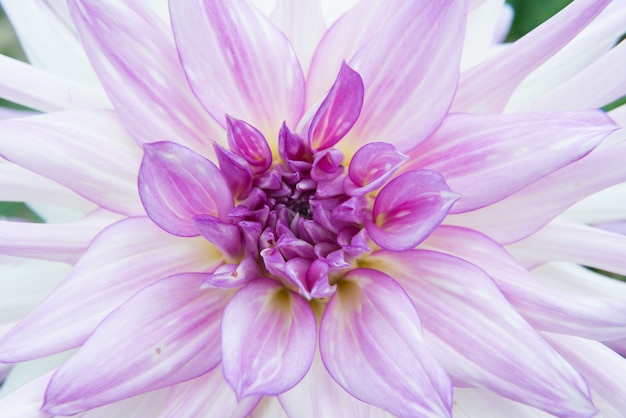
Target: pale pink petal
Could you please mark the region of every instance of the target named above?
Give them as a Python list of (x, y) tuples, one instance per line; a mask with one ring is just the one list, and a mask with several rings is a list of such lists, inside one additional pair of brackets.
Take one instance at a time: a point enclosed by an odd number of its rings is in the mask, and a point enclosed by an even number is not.
[(510, 195), (535, 181), (584, 156), (596, 146), (617, 127), (602, 111), (587, 111), (558, 113), (554, 112), (507, 115), (483, 115), (457, 114), (449, 115), (435, 133), (410, 153), (410, 160), (402, 169), (428, 168), (440, 172), (453, 190), (462, 196), (452, 209), (453, 213), (465, 212), (489, 205)]
[(118, 120), (115, 113), (107, 111), (71, 111), (10, 120), (0, 121), (0, 155), (16, 164), (68, 187), (80, 195), (107, 209), (127, 215), (140, 215), (145, 213), (137, 196), (136, 178), (141, 158), (141, 151), (128, 135)]
[(304, 99), (304, 80), (301, 68), (294, 51), (288, 40), (273, 23), (247, 2), (240, 0), (229, 1), (217, 0), (176, 0), (169, 2), (173, 28), (180, 56), (190, 85), (198, 98), (213, 118), (224, 126), (225, 114), (244, 120), (257, 128), (268, 138), (275, 138), (281, 124), (285, 119), (290, 126), (295, 126), (303, 111)]
[(138, 187), (142, 202), (148, 216), (159, 226), (171, 234), (187, 237), (200, 235), (191, 218), (199, 214), (207, 214), (223, 218), (234, 205), (230, 190), (219, 169), (212, 162), (188, 148), (173, 142), (159, 142), (144, 145), (144, 157), (139, 170)]
[(209, 154), (213, 151), (211, 143), (222, 139), (223, 133), (211, 118), (206, 114), (188, 86), (176, 52), (170, 29), (147, 5), (138, 0), (127, 0), (123, 2), (112, 0), (69, 0), (68, 5), (86, 51), (106, 91), (119, 113), (121, 120), (138, 143), (173, 140)]
[(466, 15), (466, 1), (441, 0), (434, 2), (407, 2), (403, 8), (396, 11), (396, 15), (353, 57), (349, 57), (348, 62), (362, 77), (365, 87), (365, 98), (360, 118), (340, 146), (348, 149), (364, 143), (384, 140), (393, 144), (402, 152), (414, 147), (437, 127), (446, 114), (456, 90)]
[(623, 390), (626, 385), (626, 360), (615, 352), (598, 342), (575, 337), (552, 334), (545, 334), (547, 340), (574, 366), (584, 375), (591, 388), (598, 392), (609, 404), (626, 417), (626, 399), (623, 395)]
[(399, 416), (449, 417), (452, 400), (450, 380), (429, 351), (423, 339), (419, 318), (412, 303), (399, 285), (384, 273), (368, 269), (357, 269), (349, 272), (342, 278), (323, 315), (320, 327), (320, 352), (326, 368), (330, 374), (344, 389), (357, 398)]
[(604, 294), (595, 294), (587, 291), (573, 292), (572, 282), (569, 274), (565, 273), (561, 274), (565, 282), (562, 290), (544, 283), (533, 276), (510, 255), (504, 248), (481, 233), (464, 228), (441, 226), (422, 243), (420, 248), (430, 249), (460, 257), (479, 267), (490, 275), (502, 293), (523, 317), (537, 329), (602, 340), (626, 337), (626, 286), (622, 295), (612, 289)]
[(532, 72), (569, 42), (603, 10), (611, 0), (600, 0), (592, 2), (582, 0), (578, 0), (548, 21), (496, 55), (467, 71), (461, 74), (459, 85), (452, 107), (454, 112), (498, 113), (502, 110), (518, 85)]
[(317, 45), (325, 30), (325, 24), (322, 13), (321, 2), (317, 1), (303, 0), (278, 0), (272, 13), (271, 18), (275, 25), (288, 37), (296, 52), (298, 59), (302, 66), (305, 74), (308, 70), (313, 54)]
[(557, 218), (534, 234), (527, 238), (514, 244), (507, 246), (508, 250), (527, 267), (531, 268), (549, 261), (567, 261), (624, 275), (626, 271), (626, 265), (623, 258), (626, 253), (626, 236), (573, 222), (567, 221)]
[(505, 199), (489, 206), (475, 211), (446, 217), (446, 223), (469, 227), (480, 231), (490, 236), (500, 243), (512, 243), (532, 234), (577, 201), (609, 186), (626, 181), (626, 165), (623, 157), (626, 153), (626, 141), (595, 150), (586, 157), (563, 168), (543, 178)]
[(164, 407), (167, 391), (164, 389), (147, 393), (143, 395), (136, 396), (104, 406), (92, 409), (78, 416), (81, 418), (111, 418), (115, 417), (132, 418), (139, 418), (158, 417)]
[[(492, 281), (484, 272), (468, 262), (445, 254), (423, 250), (400, 252), (382, 251), (374, 255), (370, 262), (396, 279), (410, 295), (422, 319), (428, 344), (451, 376), (456, 385), (486, 388), (508, 398), (530, 405), (559, 416), (591, 416), (595, 409), (589, 398), (589, 390), (583, 378), (540, 337), (506, 300)], [(511, 353), (515, 353), (515, 361), (511, 361)]]
[(2, 254), (23, 257), (54, 261), (59, 261), (74, 264), (86, 250), (95, 236), (105, 227), (120, 219), (118, 215), (111, 214), (104, 211), (98, 211), (80, 220), (64, 223), (33, 223), (0, 221), (0, 250)]
[(244, 398), (238, 403), (234, 392), (224, 379), (221, 365), (195, 379), (181, 383), (170, 388), (167, 398), (167, 402), (159, 418), (183, 418), (214, 417), (245, 418), (259, 402), (260, 396), (252, 396)]
[(220, 321), (223, 310), (231, 294), (227, 291), (212, 289), (199, 289), (205, 275), (188, 273), (176, 275), (159, 281), (142, 290), (106, 317), (80, 349), (55, 372), (46, 391), (44, 411), (61, 415), (70, 415), (153, 390), (173, 385), (202, 375), (217, 365), (221, 359), (220, 340)]
[(112, 311), (138, 291), (164, 277), (181, 272), (211, 272), (221, 261), (221, 256), (204, 238), (184, 239), (170, 235), (154, 225), (147, 217), (121, 221), (105, 229), (95, 240), (67, 278), (41, 305), (30, 313), (21, 323), (0, 339), (0, 360), (7, 362), (22, 361), (73, 348), (83, 343), (100, 322)]
[(483, 389), (469, 388), (455, 388), (453, 413), (455, 418), (476, 418), (480, 417), (499, 418), (503, 417), (510, 418), (554, 418), (554, 415), (544, 412), (540, 410), (502, 397), (492, 392)]
[(308, 370), (314, 355), (316, 343), (316, 323), (314, 314), (305, 299), (283, 287), (280, 283), (267, 279), (259, 279), (253, 281), (237, 292), (225, 310), (222, 325), (222, 343), (224, 376), (237, 395), (238, 399), (252, 395), (272, 395), (281, 393), (291, 388), (301, 380)]
[(606, 188), (585, 198), (563, 212), (562, 217), (574, 221), (589, 224), (595, 224), (619, 221), (625, 218), (624, 210), (626, 199), (626, 183), (622, 183)]
[(28, 64), (0, 54), (0, 70), (4, 76), (0, 79), (0, 97), (35, 110), (47, 112), (72, 109), (87, 109), (110, 108), (111, 104), (103, 91), (93, 86), (52, 74)]
[(458, 196), (449, 189), (444, 179), (439, 173), (429, 170), (414, 170), (403, 174), (397, 177), (384, 186), (377, 196), (370, 217), (365, 217), (365, 224), (368, 235), (379, 245), (384, 248), (397, 251), (413, 248), (426, 238), (441, 222)]
[(250, 415), (250, 418), (288, 418), (288, 416), (280, 404), (276, 397), (265, 396), (267, 397), (263, 397), (257, 406)]
[(8, 418), (53, 418), (53, 415), (40, 411), (43, 395), (46, 387), (50, 379), (52, 372), (45, 374), (38, 378), (12, 392), (0, 400), (0, 410)]

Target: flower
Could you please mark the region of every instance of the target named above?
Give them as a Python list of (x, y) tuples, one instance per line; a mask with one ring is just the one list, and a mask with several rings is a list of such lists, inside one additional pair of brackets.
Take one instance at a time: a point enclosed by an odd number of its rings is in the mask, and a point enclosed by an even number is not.
[[(55, 266), (55, 275), (15, 309), (0, 330), (0, 362), (15, 365), (3, 390), (37, 358), (36, 378), (0, 400), (1, 410), (47, 416), (299, 416), (501, 416), (505, 415), (591, 417), (599, 410), (608, 416), (626, 414), (623, 380), (626, 327), (625, 285), (580, 267), (584, 265), (623, 274), (626, 237), (585, 224), (623, 219), (623, 210), (591, 220), (582, 206), (571, 205), (598, 191), (614, 198), (625, 178), (623, 134), (603, 111), (595, 109), (622, 95), (624, 79), (604, 63), (621, 64), (623, 44), (610, 48), (618, 35), (613, 17), (626, 15), (619, 3), (577, 1), (547, 23), (512, 45), (489, 47), (499, 19), (484, 17), (502, 7), (492, 1), (360, 1), (326, 29), (318, 2), (279, 2), (270, 18), (246, 1), (175, 0), (166, 14), (142, 1), (68, 0), (68, 7), (51, 3), (40, 10), (72, 41), (67, 11), (107, 97), (77, 69), (86, 68), (53, 60), (52, 73), (3, 59), (1, 91), (23, 104), (48, 113), (0, 122), (3, 185), (16, 178), (26, 186), (23, 200), (67, 205), (75, 210), (73, 221), (43, 224), (2, 222), (3, 266), (17, 273), (9, 285)], [(581, 53), (565, 81), (546, 85), (550, 67)], [(59, 262), (72, 265), (71, 271), (37, 306), (33, 307), (67, 269)], [(41, 89), (8, 88), (17, 79)], [(32, 15), (13, 5), (15, 20)], [(610, 114), (623, 125), (623, 108)], [(587, 200), (593, 209), (607, 205)]]

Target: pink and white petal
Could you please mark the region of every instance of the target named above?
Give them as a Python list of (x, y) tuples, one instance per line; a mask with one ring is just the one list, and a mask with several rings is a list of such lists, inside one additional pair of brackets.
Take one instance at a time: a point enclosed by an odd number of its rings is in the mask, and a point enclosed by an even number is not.
[(466, 1), (453, 1), (441, 0), (436, 2), (408, 2), (371, 41), (366, 44), (348, 62), (363, 78), (366, 93), (360, 117), (348, 136), (340, 143), (340, 147), (352, 151), (364, 143), (384, 140), (393, 144), (402, 152), (413, 148), (434, 130), (445, 116), (454, 96), (459, 75), (459, 66), (467, 7)]
[(600, 343), (595, 341), (575, 337), (552, 334), (544, 334), (545, 338), (575, 367), (584, 375), (590, 386), (594, 390), (607, 401), (610, 405), (624, 416), (626, 416), (626, 398), (623, 391), (626, 386), (626, 359)]
[(588, 153), (617, 127), (601, 110), (590, 111), (533, 113), (508, 115), (487, 115), (455, 114), (449, 115), (433, 135), (410, 153), (410, 159), (402, 169), (427, 168), (440, 172), (446, 179), (451, 189), (462, 195), (450, 211), (454, 213), (467, 212), (499, 201), (541, 178), (579, 159)]
[(305, 299), (283, 287), (280, 283), (269, 279), (260, 279), (252, 281), (236, 293), (226, 308), (222, 322), (222, 342), (224, 377), (236, 394), (238, 399), (252, 395), (275, 395), (290, 389), (302, 379), (308, 370), (313, 359), (316, 343), (316, 322), (314, 314)]
[(569, 273), (562, 274), (564, 286), (556, 287), (538, 280), (523, 267), (500, 245), (478, 232), (456, 227), (440, 227), (419, 247), (429, 249), (459, 257), (481, 268), (493, 279), (499, 289), (515, 309), (536, 329), (600, 340), (609, 340), (624, 337), (626, 332), (626, 286), (622, 285), (624, 289), (623, 294), (607, 292), (605, 294), (591, 293), (586, 291), (576, 292), (568, 286)]
[[(589, 417), (595, 412), (586, 383), (576, 370), (554, 351), (518, 313), (506, 300), (489, 276), (477, 267), (463, 260), (446, 254), (423, 250), (400, 252), (381, 251), (373, 255), (372, 264), (393, 277), (403, 286), (413, 301), (423, 321), (427, 343), (457, 386), (466, 386), (486, 388), (500, 395), (535, 407), (558, 416)], [(515, 352), (516, 360), (511, 362), (510, 352)]]
[(452, 400), (452, 387), (449, 379), (427, 347), (423, 339), (420, 321), (414, 306), (400, 286), (388, 276), (378, 271), (369, 269), (355, 269), (345, 275), (337, 285), (337, 291), (331, 298), (321, 319), (320, 332), (320, 351), (325, 367), (337, 383), (356, 398), (375, 406), (382, 408), (397, 416), (449, 417)]
[(222, 219), (235, 204), (229, 188), (219, 169), (212, 162), (188, 148), (173, 142), (158, 142), (144, 145), (144, 156), (139, 170), (138, 187), (142, 203), (148, 216), (160, 227), (171, 234), (184, 237), (198, 236), (200, 233), (192, 221), (193, 217), (199, 214), (208, 214)]
[(45, 374), (3, 397), (0, 400), (0, 409), (7, 417), (16, 418), (52, 418), (55, 416), (40, 410), (44, 392), (52, 374), (51, 372)]
[(257, 128), (269, 139), (275, 139), (282, 121), (295, 127), (303, 111), (304, 101), (304, 76), (293, 48), (283, 33), (267, 18), (247, 2), (242, 0), (229, 1), (217, 0), (173, 0), (169, 2), (173, 29), (181, 60), (190, 85), (199, 100), (218, 123), (225, 127), (225, 114), (244, 120)]
[[(542, 282), (553, 288), (578, 295), (597, 296), (618, 299), (623, 304), (626, 299), (626, 283), (592, 271), (587, 268), (577, 264), (562, 262), (551, 262), (543, 265), (533, 270), (533, 274), (540, 278)], [(606, 338), (607, 341), (615, 338)]]
[(266, 396), (261, 399), (257, 406), (250, 415), (250, 418), (288, 418), (288, 416), (276, 397), (272, 397)]
[[(531, 73), (568, 43), (584, 28), (609, 4), (611, 0), (600, 0), (592, 2), (580, 0), (574, 2), (552, 18), (501, 52), (484, 61), (480, 64), (461, 74), (460, 84), (451, 108), (455, 112), (490, 113), (500, 113), (519, 84)], [(494, 79), (499, 81), (494, 84)]]
[(356, 418), (383, 417), (386, 412), (363, 402), (355, 398), (343, 389), (328, 373), (321, 359), (319, 351), (317, 351), (310, 369), (304, 378), (294, 387), (278, 396), (280, 403), (289, 416), (296, 416), (300, 418), (312, 418), (337, 416), (344, 418)]
[(104, 318), (138, 291), (167, 276), (182, 272), (211, 272), (221, 261), (221, 255), (204, 238), (184, 239), (173, 236), (161, 230), (146, 217), (123, 220), (109, 227), (97, 236), (86, 253), (76, 265), (71, 273), (57, 289), (39, 306), (14, 328), (0, 339), (0, 360), (7, 362), (18, 362), (73, 348), (82, 344)]
[(12, 163), (11, 162), (0, 162), (0, 201), (11, 202), (18, 202), (41, 203), (75, 208), (80, 211), (86, 214), (95, 210), (98, 206), (77, 194), (68, 188), (55, 182)]
[(82, 255), (86, 251), (94, 237), (106, 227), (119, 220), (119, 215), (100, 210), (80, 220), (64, 223), (35, 223), (0, 221), (0, 251), (6, 255), (39, 259), (74, 264)]
[(326, 25), (323, 18), (322, 11), (321, 2), (317, 1), (301, 0), (278, 0), (276, 5), (271, 15), (271, 19), (274, 23), (289, 39), (295, 50), (299, 61), (305, 74), (307, 73), (313, 54), (318, 43), (324, 33)]
[(37, 306), (65, 276), (71, 268), (65, 264), (45, 261), (23, 259), (3, 256), (0, 260), (0, 324), (12, 323), (19, 320)]
[(128, 136), (124, 128), (119, 122), (115, 113), (108, 111), (72, 111), (30, 117), (0, 122), (0, 155), (16, 164), (68, 187), (80, 195), (105, 208), (127, 215), (140, 215), (145, 213), (137, 196), (136, 176), (141, 158), (141, 150)]
[(253, 396), (247, 397), (238, 402), (234, 392), (224, 379), (221, 365), (201, 376), (171, 387), (167, 396), (167, 402), (159, 418), (186, 418), (209, 417), (219, 417), (242, 418), (247, 417), (259, 402), (261, 396)]
[(625, 219), (626, 205), (626, 183), (621, 183), (602, 190), (582, 200), (563, 212), (562, 217), (569, 220), (589, 224), (593, 224), (619, 221)]
[(581, 224), (557, 218), (534, 234), (523, 240), (507, 246), (508, 250), (529, 269), (550, 261), (567, 261), (624, 275), (626, 274), (626, 262), (624, 262), (624, 254), (626, 254), (626, 236)]
[(515, 242), (532, 234), (570, 206), (583, 198), (607, 187), (626, 181), (626, 168), (623, 157), (626, 152), (626, 141), (609, 146), (598, 148), (584, 158), (569, 165), (541, 179), (503, 200), (475, 211), (446, 217), (446, 223), (463, 226), (478, 230), (504, 244)]
[(176, 50), (169, 26), (146, 4), (138, 0), (132, 0), (121, 2), (113, 0), (69, 0), (68, 4), (74, 23), (77, 27), (86, 52), (108, 95), (119, 113), (121, 119), (138, 144), (167, 140), (174, 140), (209, 155), (213, 153), (212, 142), (223, 140), (223, 132), (204, 111), (188, 86)]
[(505, 9), (504, 1), (500, 0), (491, 0), (487, 1), (483, 1), (481, 5), (470, 10), (467, 18), (465, 35), (460, 67), (462, 72), (486, 59), (495, 51), (494, 45), (496, 42), (495, 35), (502, 24), (502, 14)]
[[(206, 275), (201, 273), (188, 273), (171, 276), (159, 281), (140, 291), (104, 319), (80, 349), (55, 372), (47, 388), (43, 410), (60, 415), (71, 415), (147, 392), (169, 386), (200, 376), (215, 367), (221, 361), (220, 338), (220, 322), (223, 310), (232, 293), (227, 291), (212, 289), (199, 289)], [(88, 368), (92, 373), (85, 373)]]
[(109, 418), (113, 417), (136, 418), (159, 417), (164, 406), (167, 393), (166, 389), (154, 391), (141, 395), (133, 397), (107, 405), (93, 409), (79, 415), (80, 418)]
[[(2, 6), (16, 31), (29, 62), (41, 69), (78, 81), (98, 85), (98, 80), (90, 65), (76, 33), (48, 2), (43, 0), (2, 0)], [(62, 49), (58, 45), (63, 45)]]
[(4, 76), (0, 80), (0, 97), (32, 109), (45, 112), (74, 109), (89, 109), (110, 108), (111, 104), (103, 91), (93, 86), (52, 74), (28, 64), (0, 54), (0, 70)]
[(497, 417), (518, 418), (552, 418), (555, 416), (540, 410), (502, 397), (492, 392), (483, 389), (469, 388), (455, 388), (454, 405), (453, 412), (455, 418)]

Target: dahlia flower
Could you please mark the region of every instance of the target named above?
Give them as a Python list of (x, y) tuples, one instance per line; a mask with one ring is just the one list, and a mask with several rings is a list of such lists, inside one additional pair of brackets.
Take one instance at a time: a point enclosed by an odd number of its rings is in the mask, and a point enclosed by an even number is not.
[(410, 417), (617, 417), (626, 413), (626, 285), (586, 267), (626, 275), (626, 237), (607, 225), (624, 221), (626, 138), (618, 126), (626, 124), (626, 109), (598, 110), (626, 93), (624, 42), (615, 46), (626, 21), (625, 2), (578, 0), (516, 43), (503, 45), (508, 10), (498, 0), (363, 0), (334, 13), (315, 0), (278, 0), (274, 8), (261, 8), (244, 0), (170, 0), (169, 5), (139, 0), (3, 0), (32, 64), (0, 57), (0, 95), (38, 112), (0, 121), (0, 199), (29, 202), (47, 223), (1, 221), (0, 376), (6, 378), (0, 394), (0, 415), (11, 417)]

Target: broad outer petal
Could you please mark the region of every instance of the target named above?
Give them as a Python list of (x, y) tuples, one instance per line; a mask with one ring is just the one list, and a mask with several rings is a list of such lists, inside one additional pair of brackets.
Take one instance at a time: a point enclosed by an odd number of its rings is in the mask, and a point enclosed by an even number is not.
[(188, 148), (173, 142), (158, 142), (144, 145), (144, 156), (139, 172), (138, 187), (142, 203), (149, 217), (159, 226), (171, 234), (185, 237), (201, 235), (192, 220), (195, 215), (206, 214), (223, 219), (234, 204), (231, 192), (221, 173), (214, 163)]
[(140, 215), (145, 214), (137, 195), (136, 177), (141, 157), (141, 151), (128, 135), (124, 128), (113, 111), (71, 111), (10, 120), (0, 121), (0, 155), (5, 158), (27, 169), (64, 185), (86, 198), (103, 207), (127, 215)]
[(326, 368), (330, 374), (341, 386), (358, 399), (386, 410), (395, 415), (405, 417), (449, 417), (452, 400), (450, 380), (428, 349), (422, 336), (420, 321), (414, 306), (400, 286), (388, 276), (376, 270), (358, 269), (351, 271), (338, 282), (337, 291), (332, 297), (322, 317), (320, 328), (320, 352)]
[(304, 77), (295, 53), (288, 40), (272, 22), (247, 2), (242, 0), (173, 0), (169, 2), (173, 29), (180, 57), (190, 85), (200, 101), (214, 119), (223, 125), (225, 113), (244, 120), (259, 129), (268, 139), (274, 137), (284, 119), (291, 126), (295, 126), (303, 111), (304, 99)]
[(449, 115), (433, 135), (410, 153), (411, 158), (402, 169), (427, 168), (440, 172), (445, 178), (451, 189), (462, 195), (451, 210), (452, 213), (467, 212), (501, 200), (537, 180), (579, 159), (588, 153), (617, 127), (601, 110), (585, 111), (532, 113), (508, 115), (487, 115), (455, 114)]
[[(489, 277), (484, 272), (468, 262), (445, 254), (422, 250), (400, 252), (380, 251), (370, 258), (371, 265), (381, 269), (397, 279), (413, 300), (423, 321), (428, 343), (453, 379), (456, 385), (486, 388), (508, 398), (533, 406), (559, 416), (590, 417), (595, 412), (586, 383), (573, 367), (557, 354), (509, 304)], [(511, 358), (511, 353), (515, 353), (515, 358)]]
[(200, 289), (204, 273), (172, 275), (142, 290), (113, 312), (102, 322), (79, 351), (61, 366), (53, 376), (48, 387), (43, 410), (61, 415), (70, 415), (146, 392), (179, 383), (199, 376), (216, 366), (221, 359), (220, 340), (220, 321), (223, 310), (232, 292), (214, 289)]
[(238, 399), (252, 395), (274, 395), (284, 392), (298, 383), (308, 371), (314, 355), (316, 343), (316, 323), (314, 314), (305, 299), (283, 287), (280, 283), (269, 279), (258, 279), (252, 281), (236, 293), (225, 310), (222, 325), (222, 343), (224, 376), (237, 395)]
[(96, 237), (87, 252), (60, 286), (40, 305), (13, 329), (0, 339), (0, 360), (7, 362), (23, 361), (47, 355), (79, 346), (106, 316), (138, 291), (164, 277), (181, 272), (211, 272), (221, 260), (221, 255), (203, 238), (185, 239), (172, 236), (154, 225), (147, 217), (123, 220), (109, 227)]

